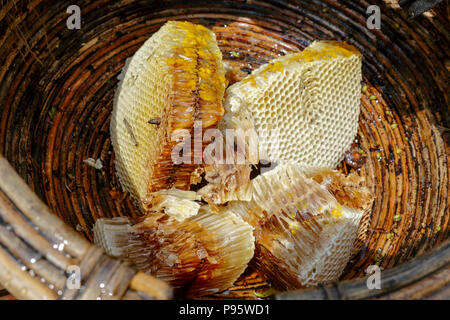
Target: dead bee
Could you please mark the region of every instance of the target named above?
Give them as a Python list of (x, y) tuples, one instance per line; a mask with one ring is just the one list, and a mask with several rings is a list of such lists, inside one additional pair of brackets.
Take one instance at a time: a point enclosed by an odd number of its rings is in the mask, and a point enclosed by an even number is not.
[(351, 167), (355, 169), (360, 169), (364, 164), (367, 158), (364, 152), (359, 146), (357, 143), (353, 143), (350, 148), (345, 154), (345, 163)]

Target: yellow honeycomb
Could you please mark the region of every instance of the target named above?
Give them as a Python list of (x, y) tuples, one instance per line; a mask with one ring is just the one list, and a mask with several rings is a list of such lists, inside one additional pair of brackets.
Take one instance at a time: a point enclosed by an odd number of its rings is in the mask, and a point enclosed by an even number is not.
[(116, 94), (110, 127), (112, 143), (116, 158), (116, 171), (123, 188), (137, 200), (141, 200), (156, 191), (173, 188), (188, 190), (192, 181), (198, 180), (201, 164), (195, 162), (195, 157), (201, 156), (204, 145), (200, 142), (201, 150), (194, 150), (192, 138), (182, 142), (186, 145), (191, 145), (190, 154), (182, 154), (190, 163), (175, 164), (172, 159), (172, 149), (181, 142), (176, 139), (179, 129), (185, 129), (193, 137), (194, 122), (201, 121), (202, 132), (209, 128), (214, 128), (224, 113), (222, 102), (226, 84), (221, 53), (218, 47), (214, 33), (204, 27), (187, 22), (169, 21), (144, 44), (127, 63), (121, 75), (121, 81)]
[(319, 41), (312, 44), (300, 53), (288, 54), (260, 67), (243, 80), (229, 87), (224, 105), (226, 113), (219, 127), (230, 128), (248, 127), (251, 122), (259, 137), (260, 151), (259, 158), (277, 163), (292, 161), (309, 166), (335, 168), (342, 160), (345, 152), (350, 146), (357, 132), (360, 107), (361, 71), (361, 55), (356, 48), (346, 44), (330, 41)]
[(348, 207), (338, 202), (334, 196), (322, 185), (304, 176), (302, 166), (290, 163), (277, 166), (274, 170), (265, 173), (252, 180), (253, 198), (250, 202), (240, 201), (231, 202), (224, 210), (239, 215), (246, 221), (255, 228), (256, 248), (255, 259), (258, 269), (279, 289), (293, 289), (338, 280), (353, 251), (356, 237), (363, 211)]

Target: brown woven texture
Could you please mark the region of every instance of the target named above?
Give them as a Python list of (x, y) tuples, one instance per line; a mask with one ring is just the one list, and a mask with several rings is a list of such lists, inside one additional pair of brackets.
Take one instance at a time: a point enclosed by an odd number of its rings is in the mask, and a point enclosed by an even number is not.
[[(24, 299), (56, 299), (105, 300), (124, 298), (132, 295), (136, 299), (167, 299), (171, 297), (172, 288), (162, 281), (135, 270), (117, 260), (108, 257), (97, 247), (91, 244), (65, 224), (44, 205), (17, 174), (6, 160), (0, 156), (0, 233), (0, 283), (17, 298)], [(78, 269), (78, 279), (72, 278), (74, 267)]]
[[(314, 40), (325, 39), (348, 41), (363, 53), (363, 74), (365, 87), (362, 93), (358, 140), (368, 157), (360, 172), (376, 196), (365, 245), (349, 264), (343, 276), (343, 280), (364, 276), (368, 265), (377, 264), (386, 269), (398, 266), (436, 247), (448, 238), (449, 213), (448, 206), (449, 155), (448, 138), (449, 117), (448, 72), (450, 68), (449, 55), (449, 10), (445, 1), (433, 9), (434, 17), (422, 16), (410, 21), (400, 9), (392, 9), (382, 1), (371, 1), (381, 8), (382, 19), (381, 30), (368, 30), (366, 26), (366, 1), (315, 0), (311, 1), (189, 1), (184, 4), (174, 1), (81, 1), (81, 30), (69, 30), (66, 25), (68, 1), (3, 1), (0, 10), (0, 101), (2, 108), (0, 119), (0, 151), (34, 191), (67, 225), (92, 240), (91, 228), (98, 217), (134, 216), (138, 214), (128, 196), (122, 193), (114, 172), (114, 157), (109, 134), (109, 124), (117, 78), (126, 60), (167, 20), (186, 20), (203, 25), (215, 31), (225, 62), (240, 69), (236, 76), (240, 77), (277, 56), (301, 50)], [(254, 298), (254, 290), (263, 291), (267, 286), (257, 273), (249, 271), (227, 292), (213, 297), (231, 298), (235, 297)], [(82, 161), (88, 158), (101, 159), (104, 168), (97, 170)], [(340, 168), (345, 172), (354, 170), (344, 164)]]

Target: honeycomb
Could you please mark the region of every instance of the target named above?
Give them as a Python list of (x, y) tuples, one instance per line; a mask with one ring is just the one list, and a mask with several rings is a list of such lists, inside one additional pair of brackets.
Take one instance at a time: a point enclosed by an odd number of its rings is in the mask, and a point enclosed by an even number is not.
[(165, 189), (153, 193), (148, 197), (143, 200), (143, 204), (147, 212), (152, 211), (161, 211), (168, 215), (176, 220), (181, 222), (187, 218), (196, 215), (200, 209), (200, 205), (197, 201), (201, 200), (200, 195), (199, 197), (195, 191), (187, 191), (176, 189), (171, 189), (167, 190)]
[[(205, 178), (207, 185), (197, 191), (202, 198), (202, 199), (211, 204), (223, 204), (229, 201), (236, 200), (248, 201), (251, 199), (250, 176), (251, 170), (250, 163), (246, 157), (244, 150), (232, 150), (236, 153), (236, 157), (242, 156), (243, 163), (224, 163), (217, 161), (213, 157), (209, 158), (208, 163), (204, 165)], [(226, 154), (226, 146), (223, 149), (224, 158)], [(214, 141), (213, 145), (218, 142)]]
[(337, 280), (343, 271), (354, 249), (355, 238), (359, 227), (363, 212), (340, 203), (336, 199), (324, 186), (311, 179), (304, 176), (302, 166), (290, 163), (277, 166), (274, 170), (265, 173), (252, 180), (253, 198), (250, 202), (239, 201), (231, 202), (224, 210), (240, 216), (256, 229), (254, 231), (256, 242), (255, 262), (257, 267), (274, 286), (282, 290), (299, 288)]
[(336, 198), (339, 203), (353, 209), (359, 210), (363, 212), (354, 246), (352, 255), (358, 253), (362, 248), (367, 238), (367, 233), (370, 221), (370, 217), (374, 196), (372, 192), (368, 188), (364, 186), (364, 179), (354, 172), (353, 172), (347, 176), (337, 171), (324, 168), (303, 168), (306, 177), (310, 178), (322, 185), (326, 187), (329, 192)]
[(110, 255), (128, 261), (142, 270), (170, 283), (178, 295), (185, 297), (199, 296), (225, 290), (230, 287), (245, 270), (254, 253), (254, 239), (252, 227), (237, 216), (229, 212), (213, 212), (205, 205), (199, 209), (197, 213), (186, 218), (177, 220), (162, 210), (135, 220), (123, 217), (108, 219), (98, 219), (94, 227), (94, 241)]
[(317, 41), (301, 52), (290, 54), (276, 59), (262, 66), (240, 82), (234, 84), (227, 89), (227, 96), (224, 103), (225, 111), (220, 127), (239, 128), (253, 126), (259, 138), (259, 158), (278, 163), (293, 161), (307, 166), (335, 168), (343, 159), (344, 153), (350, 146), (357, 132), (360, 104), (360, 96), (362, 75), (361, 70), (362, 57), (356, 48), (346, 44), (329, 41)]
[[(227, 82), (220, 52), (214, 34), (204, 27), (186, 22), (169, 21), (145, 43), (126, 64), (120, 76), (120, 83), (115, 98), (110, 128), (112, 144), (116, 155), (116, 172), (123, 187), (140, 205), (147, 215), (137, 218), (98, 219), (94, 227), (94, 241), (110, 255), (130, 262), (140, 269), (170, 283), (181, 297), (189, 297), (205, 295), (228, 289), (244, 271), (252, 258), (258, 268), (278, 289), (292, 289), (337, 280), (351, 255), (362, 242), (373, 198), (357, 176), (346, 177), (329, 169), (337, 166), (354, 139), (358, 125), (361, 74), (361, 55), (353, 46), (327, 41), (315, 42), (301, 53), (291, 54), (274, 60), (228, 88), (222, 105)], [(250, 181), (251, 166), (263, 159), (280, 165)], [(221, 139), (204, 139), (205, 133), (217, 127), (222, 134)], [(207, 183), (197, 192), (189, 191), (191, 185), (201, 183), (203, 175)], [(228, 152), (236, 153), (235, 162), (228, 163)], [(225, 155), (227, 163), (215, 156), (218, 151)], [(234, 74), (228, 74), (229, 79), (238, 80)], [(231, 128), (236, 136), (227, 137)], [(174, 162), (175, 156), (184, 162)]]
[[(221, 53), (218, 47), (214, 33), (202, 26), (184, 22), (169, 21), (140, 47), (133, 57), (127, 63), (121, 74), (119, 87), (116, 94), (110, 127), (112, 143), (116, 158), (116, 171), (122, 186), (135, 200), (140, 200), (159, 190), (174, 188), (188, 190), (191, 183), (198, 180), (201, 173), (202, 155), (205, 143), (194, 134), (194, 126), (198, 127), (202, 133), (207, 129), (216, 127), (224, 112), (222, 103), (226, 82)], [(179, 154), (181, 163), (174, 162), (172, 158), (173, 150), (179, 150)], [(193, 148), (198, 144), (201, 148)]]

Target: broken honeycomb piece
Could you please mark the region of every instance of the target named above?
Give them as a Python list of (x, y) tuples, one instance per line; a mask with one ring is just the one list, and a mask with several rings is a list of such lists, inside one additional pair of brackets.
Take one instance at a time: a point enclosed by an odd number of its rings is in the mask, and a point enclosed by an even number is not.
[(277, 163), (292, 161), (306, 166), (335, 168), (342, 160), (345, 152), (350, 146), (357, 132), (360, 107), (360, 92), (362, 76), (361, 70), (362, 56), (354, 46), (332, 41), (316, 41), (301, 52), (290, 54), (276, 59), (260, 67), (247, 77), (227, 88), (225, 104), (225, 114), (219, 127), (234, 128), (247, 128), (253, 126), (259, 136), (259, 158), (251, 161), (262, 159)]
[(254, 128), (251, 116), (246, 110), (242, 110), (240, 121), (236, 122), (232, 115), (226, 113), (222, 119), (226, 121), (220, 121), (218, 126), (221, 136), (215, 139), (210, 147), (221, 155), (210, 156), (210, 153), (206, 152), (205, 156), (207, 160), (204, 167), (205, 175), (205, 180), (209, 183), (198, 191), (204, 200), (211, 204), (223, 204), (229, 201), (237, 200), (248, 201), (251, 199), (251, 187), (250, 182), (251, 166), (258, 164), (258, 136)]
[[(223, 204), (229, 201), (236, 200), (249, 201), (251, 198), (251, 190), (250, 181), (251, 165), (245, 157), (244, 153), (241, 149), (233, 150), (236, 159), (227, 164), (226, 158), (227, 148), (224, 146), (222, 156), (223, 154), (222, 162), (218, 161), (213, 157), (208, 157), (208, 154), (205, 154), (208, 160), (204, 166), (205, 178), (207, 185), (198, 190), (198, 194), (202, 197), (202, 199), (211, 204)], [(240, 156), (242, 157), (242, 163), (238, 162), (236, 158)], [(216, 139), (212, 144), (213, 147), (220, 140)]]
[(165, 190), (165, 189), (153, 193), (148, 197), (143, 200), (143, 204), (149, 212), (150, 210), (163, 212), (170, 217), (182, 222), (187, 218), (196, 215), (200, 208), (200, 204), (195, 201), (200, 201), (201, 197), (195, 192), (176, 189)]
[(205, 178), (208, 184), (199, 190), (198, 194), (202, 196), (202, 199), (211, 204), (223, 204), (229, 201), (237, 200), (246, 201), (251, 200), (251, 192), (250, 177), (251, 169), (250, 165), (240, 165), (219, 164), (215, 165), (211, 165), (205, 166)]
[(162, 212), (153, 212), (144, 218), (133, 220), (129, 218), (98, 219), (94, 228), (94, 241), (110, 255), (130, 262), (142, 270), (170, 283), (180, 296), (191, 297), (214, 293), (229, 288), (244, 271), (254, 254), (254, 238), (251, 226), (232, 213), (213, 212), (207, 207), (201, 207), (198, 213), (180, 221)]
[(274, 170), (265, 173), (252, 180), (253, 196), (252, 200), (248, 202), (238, 201), (232, 202), (226, 207), (222, 209), (240, 216), (255, 228), (256, 249), (255, 254), (255, 262), (257, 267), (270, 282), (277, 288), (281, 290), (293, 289), (337, 280), (343, 271), (351, 255), (363, 211), (341, 205), (326, 188), (315, 181), (304, 176), (302, 169), (299, 165), (291, 163), (277, 166)]
[(324, 168), (302, 168), (306, 176), (326, 187), (329, 192), (336, 198), (339, 203), (353, 209), (359, 210), (363, 212), (353, 250), (352, 255), (358, 253), (362, 248), (367, 238), (367, 233), (370, 222), (370, 218), (372, 206), (374, 199), (374, 195), (364, 184), (364, 179), (354, 172), (351, 173), (347, 176), (338, 171)]
[[(188, 190), (192, 181), (198, 181), (201, 173), (202, 155), (205, 144), (201, 139), (202, 135), (194, 135), (194, 125), (202, 133), (209, 128), (214, 128), (223, 115), (224, 111), (222, 103), (226, 82), (221, 53), (218, 47), (214, 33), (202, 26), (186, 22), (169, 21), (165, 24), (144, 43), (127, 63), (121, 75), (121, 80), (116, 94), (110, 127), (112, 144), (115, 152), (116, 172), (123, 187), (135, 200), (140, 200), (159, 190), (174, 188)], [(172, 155), (181, 156), (180, 163), (174, 163)], [(175, 155), (174, 150), (183, 152)]]

